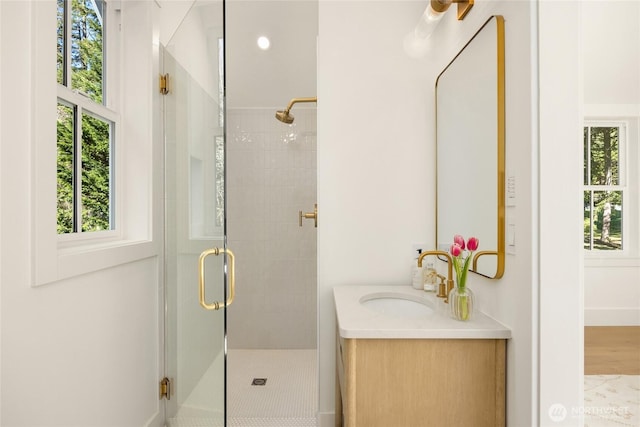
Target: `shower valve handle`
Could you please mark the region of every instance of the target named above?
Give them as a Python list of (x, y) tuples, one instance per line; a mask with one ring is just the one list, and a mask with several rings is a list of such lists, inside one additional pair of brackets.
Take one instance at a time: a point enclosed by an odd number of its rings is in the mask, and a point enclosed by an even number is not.
[(314, 219), (314, 225), (317, 229), (318, 223), (318, 219), (317, 204), (315, 204), (314, 207), (314, 211), (309, 213), (303, 213), (303, 211), (299, 211), (299, 226), (302, 227), (303, 218), (310, 219)]

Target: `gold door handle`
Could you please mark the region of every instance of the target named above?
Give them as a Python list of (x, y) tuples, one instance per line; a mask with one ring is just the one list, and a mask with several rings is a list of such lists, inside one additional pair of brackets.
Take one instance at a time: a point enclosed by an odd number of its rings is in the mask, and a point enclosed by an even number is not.
[(303, 211), (299, 211), (299, 226), (302, 227), (303, 218), (310, 219), (314, 219), (314, 225), (317, 229), (318, 223), (318, 215), (317, 204), (315, 204), (314, 207), (314, 211), (309, 213), (303, 213)]
[[(228, 249), (212, 248), (202, 252), (199, 258), (199, 302), (202, 307), (208, 310), (219, 310), (220, 308), (227, 307), (232, 303), (235, 296), (235, 266), (234, 255), (232, 251)], [(205, 274), (204, 261), (207, 256), (212, 255), (218, 255), (225, 252), (229, 260), (229, 294), (226, 302), (221, 302), (215, 301), (209, 305), (206, 301), (205, 292)]]

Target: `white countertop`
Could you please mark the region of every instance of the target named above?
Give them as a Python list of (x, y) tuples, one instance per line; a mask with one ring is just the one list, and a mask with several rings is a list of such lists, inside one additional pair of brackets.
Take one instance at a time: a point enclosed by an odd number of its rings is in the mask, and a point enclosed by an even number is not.
[[(435, 297), (434, 293), (414, 289), (410, 286), (397, 286), (343, 286), (334, 288), (334, 297), (340, 336), (344, 338), (431, 339), (507, 339), (511, 338), (511, 330), (492, 318), (475, 309), (472, 318), (468, 321), (459, 321), (449, 317), (448, 306), (442, 299)], [(399, 315), (387, 314), (371, 309), (360, 303), (362, 297), (373, 293), (394, 294), (402, 294), (413, 300), (419, 299), (431, 307), (434, 311), (421, 315)]]

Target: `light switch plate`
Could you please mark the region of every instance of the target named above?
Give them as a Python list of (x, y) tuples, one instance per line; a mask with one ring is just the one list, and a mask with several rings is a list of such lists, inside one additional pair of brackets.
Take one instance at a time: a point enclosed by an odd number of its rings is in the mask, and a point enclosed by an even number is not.
[(515, 225), (513, 224), (508, 224), (506, 230), (506, 252), (509, 254), (515, 255), (516, 242), (515, 239)]

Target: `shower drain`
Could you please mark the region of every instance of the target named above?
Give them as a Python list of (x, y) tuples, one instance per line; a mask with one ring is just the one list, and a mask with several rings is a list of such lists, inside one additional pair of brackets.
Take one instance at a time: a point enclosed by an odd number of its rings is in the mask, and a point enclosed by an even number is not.
[(267, 379), (265, 378), (254, 378), (251, 384), (253, 386), (262, 386), (266, 385)]

